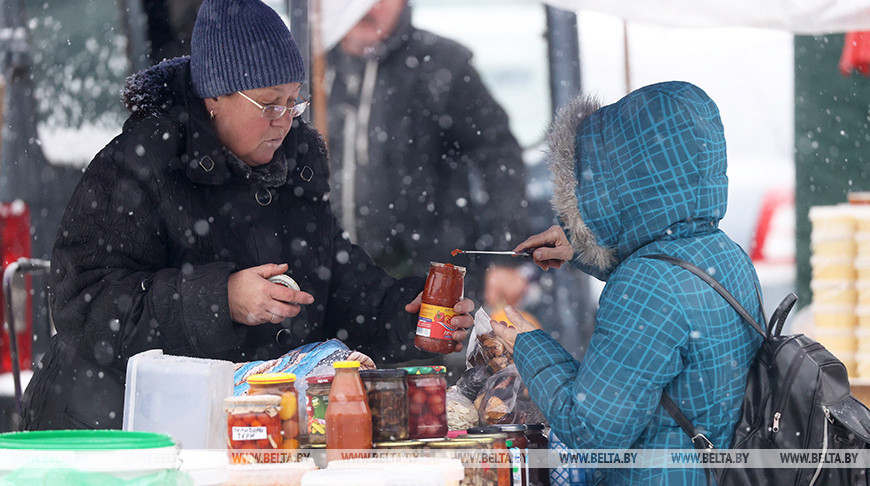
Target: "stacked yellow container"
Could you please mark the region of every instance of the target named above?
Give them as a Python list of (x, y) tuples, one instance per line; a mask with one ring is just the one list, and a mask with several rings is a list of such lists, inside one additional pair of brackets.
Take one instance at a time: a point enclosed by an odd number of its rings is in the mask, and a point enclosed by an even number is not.
[(859, 351), (861, 352), (859, 364), (858, 376), (864, 378), (870, 378), (870, 204), (853, 204), (852, 208), (856, 223), (856, 231), (855, 235), (856, 249), (855, 269), (856, 273), (856, 306), (855, 310), (858, 328), (857, 332)]
[[(812, 312), (814, 317), (815, 327), (814, 337), (845, 364), (851, 376), (861, 376), (862, 371), (870, 377), (870, 335), (859, 334), (857, 315), (855, 311), (858, 300), (857, 295), (855, 259), (857, 255), (856, 233), (857, 223), (853, 206), (844, 204), (833, 206), (818, 206), (810, 208), (809, 218), (812, 225), (811, 242), (812, 255), (810, 261), (812, 269), (811, 289), (813, 294)], [(865, 361), (867, 367), (860, 367)]]

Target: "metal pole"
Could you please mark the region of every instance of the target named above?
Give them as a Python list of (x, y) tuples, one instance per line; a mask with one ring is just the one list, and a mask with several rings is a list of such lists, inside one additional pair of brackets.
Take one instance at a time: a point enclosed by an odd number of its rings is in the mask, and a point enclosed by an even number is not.
[[(304, 64), (307, 68), (308, 82), (304, 83), (304, 87), (310, 88), (311, 72), (310, 65), (311, 53), (309, 15), (309, 0), (287, 0), (288, 4), (288, 12), (290, 19), (290, 27), (293, 37), (300, 49), (303, 58)], [(311, 96), (310, 91), (306, 93), (301, 93), (309, 100)], [(308, 119), (309, 113), (307, 112), (302, 115)]]
[(554, 112), (571, 100), (581, 89), (581, 68), (579, 46), (579, 38), (576, 15), (575, 13), (549, 6), (545, 6), (546, 11), (548, 54), (550, 81), (551, 101)]
[(47, 260), (22, 258), (10, 263), (3, 271), (3, 288), (5, 303), (4, 319), (10, 341), (9, 345), (12, 369), (16, 407), (20, 417), (21, 414), (21, 398), (22, 392), (18, 346), (13, 307), (12, 283), (15, 276), (19, 273), (25, 273), (47, 271), (51, 265)]

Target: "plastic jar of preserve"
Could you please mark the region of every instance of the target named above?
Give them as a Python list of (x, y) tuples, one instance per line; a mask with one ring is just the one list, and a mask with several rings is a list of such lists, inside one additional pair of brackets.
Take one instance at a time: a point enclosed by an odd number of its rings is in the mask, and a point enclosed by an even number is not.
[(413, 439), (445, 437), (448, 431), (446, 408), (446, 368), (442, 366), (421, 366), (404, 368), (407, 372), (408, 396), (409, 403), (408, 408), (409, 436)]
[(308, 439), (308, 443), (313, 445), (326, 444), (326, 410), (328, 405), (330, 388), (334, 377), (330, 375), (309, 377), (306, 380), (308, 387), (306, 391), (306, 426)]
[(376, 369), (372, 370), (361, 370), (360, 374), (367, 392), (368, 404), (372, 414), (373, 442), (398, 441), (408, 439), (409, 435), (408, 420), (408, 389), (406, 381), (407, 371), (403, 369)]
[(247, 454), (258, 450), (283, 449), (283, 439), (281, 433), (281, 420), (279, 416), (281, 397), (277, 395), (258, 395), (254, 396), (237, 396), (225, 398), (225, 409), (227, 413), (227, 445), (230, 455), (230, 462), (234, 464), (259, 462), (257, 454)]
[(415, 345), (418, 349), (429, 352), (446, 354), (454, 351), (457, 342), (452, 339), (453, 332), (457, 329), (450, 322), (457, 313), (452, 309), (462, 298), (464, 291), (464, 277), (466, 272), (466, 268), (446, 263), (431, 262), (429, 272), (422, 295), (422, 301), (419, 314), (415, 338)]
[(246, 381), (251, 386), (247, 394), (252, 396), (261, 395), (277, 395), (281, 397), (279, 416), (281, 420), (281, 424), (284, 449), (299, 449), (299, 431), (298, 397), (295, 385), (296, 375), (291, 373), (263, 373), (249, 376)]
[[(530, 451), (547, 451), (549, 447), (549, 442), (544, 432), (546, 428), (545, 424), (541, 423), (525, 424), (525, 433)], [(550, 474), (549, 467), (534, 467), (536, 462), (538, 466), (541, 466), (541, 461), (545, 456), (545, 452), (539, 452), (535, 457), (530, 456), (529, 481), (529, 486), (549, 486), (550, 482), (549, 478)]]

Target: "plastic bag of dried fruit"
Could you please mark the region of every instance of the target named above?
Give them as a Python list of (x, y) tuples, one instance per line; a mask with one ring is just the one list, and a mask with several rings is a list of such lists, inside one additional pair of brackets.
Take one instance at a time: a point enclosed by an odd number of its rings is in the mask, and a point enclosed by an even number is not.
[(524, 384), (514, 364), (511, 364), (493, 375), (487, 380), (474, 402), (481, 422), (486, 424), (547, 423), (546, 418), (530, 397), (527, 388)]
[(474, 325), (470, 333), (466, 358), (467, 368), (472, 368), (478, 366), (486, 366), (493, 374), (513, 363), (512, 355), (502, 341), (494, 334), (490, 322), (490, 317), (484, 309), (480, 308), (474, 315)]

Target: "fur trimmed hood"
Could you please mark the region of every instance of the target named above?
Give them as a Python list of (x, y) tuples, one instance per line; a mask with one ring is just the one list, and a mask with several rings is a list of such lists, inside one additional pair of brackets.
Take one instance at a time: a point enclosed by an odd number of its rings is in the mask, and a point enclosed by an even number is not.
[(553, 206), (575, 251), (574, 265), (593, 276), (606, 281), (613, 269), (637, 250), (655, 240), (685, 237), (715, 231), (727, 207), (726, 147), (723, 128), (716, 104), (699, 88), (686, 82), (667, 82), (651, 85), (634, 91), (614, 104), (602, 107), (594, 97), (581, 95), (558, 113), (547, 138), (554, 187)]

